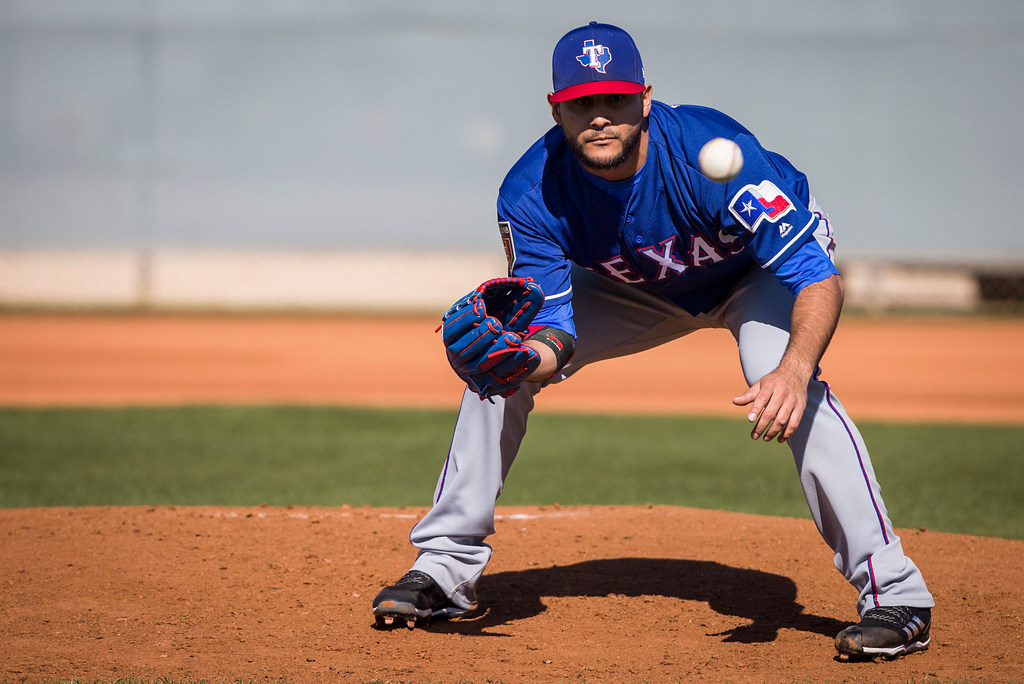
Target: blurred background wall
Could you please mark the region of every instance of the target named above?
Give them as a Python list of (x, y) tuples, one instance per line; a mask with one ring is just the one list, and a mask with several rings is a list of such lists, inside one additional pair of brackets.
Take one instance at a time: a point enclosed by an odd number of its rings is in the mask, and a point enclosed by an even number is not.
[(0, 0), (0, 304), (10, 306), (123, 306), (229, 308), (444, 308), (481, 279), (504, 273), (504, 262), (494, 222), (495, 192), (509, 166), (552, 124), (544, 97), (550, 86), (550, 49), (565, 31), (594, 19), (619, 24), (636, 38), (657, 100), (708, 105), (726, 111), (809, 175), (813, 193), (837, 225), (840, 261), (855, 305), (973, 308), (986, 302), (1019, 303), (1024, 285), (1024, 235), (1016, 208), (1024, 179), (1019, 162), (1024, 156), (1024, 3), (1019, 0), (774, 0), (511, 2), (392, 0), (365, 2), (292, 0)]

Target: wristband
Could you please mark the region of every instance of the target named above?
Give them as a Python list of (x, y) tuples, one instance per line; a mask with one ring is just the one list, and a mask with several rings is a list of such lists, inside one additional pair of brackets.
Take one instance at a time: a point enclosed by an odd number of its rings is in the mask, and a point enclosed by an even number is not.
[(567, 332), (550, 326), (547, 326), (530, 335), (527, 339), (541, 342), (555, 353), (556, 359), (556, 366), (555, 373), (559, 370), (569, 361), (573, 354), (575, 349), (575, 338)]

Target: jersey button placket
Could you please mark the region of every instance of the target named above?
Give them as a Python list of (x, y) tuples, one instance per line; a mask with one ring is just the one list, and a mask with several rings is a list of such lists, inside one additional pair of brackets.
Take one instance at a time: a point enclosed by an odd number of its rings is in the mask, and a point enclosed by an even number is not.
[(640, 248), (645, 242), (645, 238), (640, 232), (636, 232), (640, 228), (635, 220), (635, 216), (632, 213), (633, 204), (632, 197), (626, 208), (621, 230), (627, 244), (632, 242), (633, 248), (631, 251), (633, 255), (631, 260), (636, 261), (636, 249)]

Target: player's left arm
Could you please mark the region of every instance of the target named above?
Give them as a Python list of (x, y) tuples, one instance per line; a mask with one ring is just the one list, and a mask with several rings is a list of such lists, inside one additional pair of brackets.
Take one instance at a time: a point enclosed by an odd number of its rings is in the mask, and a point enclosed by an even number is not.
[(525, 378), (526, 381), (540, 381), (549, 378), (555, 374), (558, 365), (555, 352), (547, 346), (539, 342), (527, 339), (524, 344), (536, 351), (540, 359), (538, 367), (535, 371)]
[(526, 377), (527, 381), (541, 381), (549, 379), (563, 367), (573, 355), (575, 348), (575, 338), (566, 331), (549, 326), (542, 326), (524, 340), (524, 344), (537, 352), (539, 359), (539, 365), (533, 373)]
[(783, 443), (792, 436), (799, 425), (807, 404), (807, 387), (836, 329), (844, 298), (842, 278), (836, 273), (826, 279), (807, 285), (796, 295), (791, 316), (791, 328), (788, 346), (777, 368), (763, 377), (732, 402), (739, 406), (751, 405), (747, 420), (755, 424), (751, 434), (752, 439), (763, 438), (766, 442), (776, 438)]

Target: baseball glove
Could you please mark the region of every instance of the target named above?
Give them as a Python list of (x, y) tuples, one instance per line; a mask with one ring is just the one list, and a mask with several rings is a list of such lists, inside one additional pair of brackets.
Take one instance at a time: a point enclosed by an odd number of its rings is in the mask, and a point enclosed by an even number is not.
[(529, 325), (543, 304), (544, 296), (539, 286), (529, 278), (509, 278), (490, 279), (456, 302), (443, 317), (441, 330), (449, 362), (455, 371), (481, 399), (496, 396), (510, 396), (539, 365), (540, 358), (536, 351), (523, 344)]

